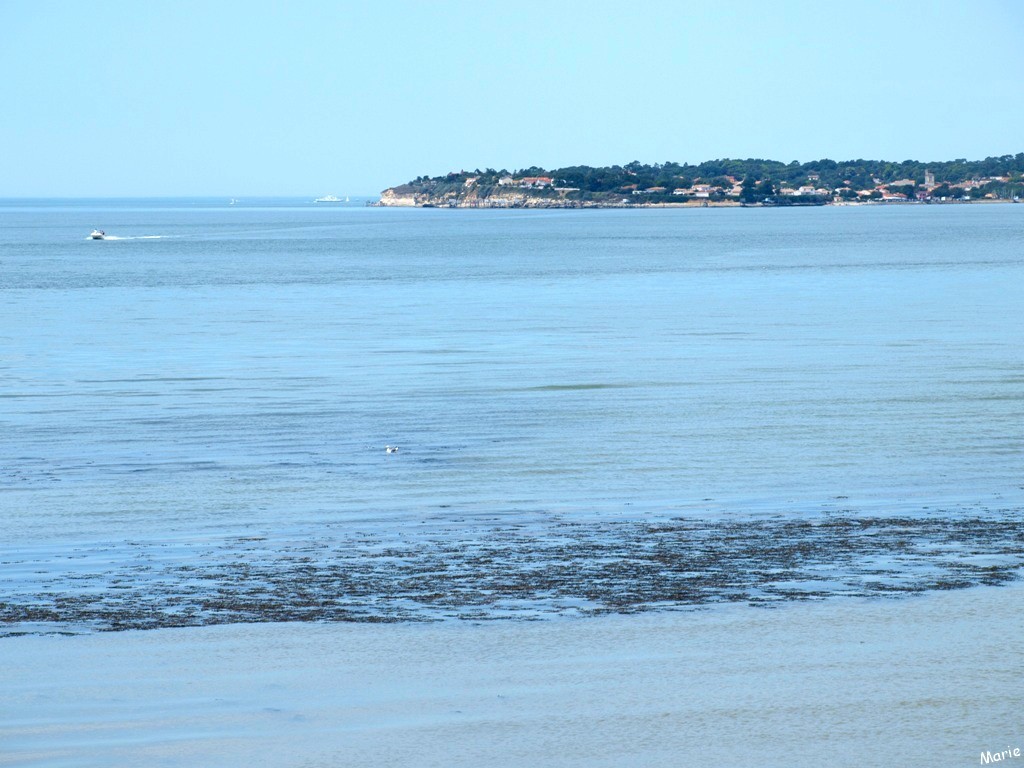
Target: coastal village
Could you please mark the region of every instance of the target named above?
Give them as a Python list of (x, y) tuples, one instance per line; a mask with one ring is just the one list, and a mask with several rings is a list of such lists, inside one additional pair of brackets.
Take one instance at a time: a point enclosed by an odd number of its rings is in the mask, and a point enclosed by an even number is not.
[[(458, 172), (435, 178), (421, 177), (406, 184), (384, 190), (376, 205), (389, 206), (500, 208), (531, 207), (669, 207), (831, 205), (992, 202), (1018, 202), (1024, 194), (1024, 173), (1009, 171), (993, 175), (955, 173), (944, 167), (939, 173), (925, 167), (915, 175), (888, 179), (861, 171), (846, 178), (838, 178), (835, 167), (822, 170), (779, 165), (783, 178), (774, 178), (766, 173), (723, 173), (698, 175), (686, 173), (688, 168), (668, 164), (660, 166), (633, 165), (608, 169), (574, 168), (565, 173), (513, 173), (492, 171)], [(771, 161), (738, 161), (766, 165)]]

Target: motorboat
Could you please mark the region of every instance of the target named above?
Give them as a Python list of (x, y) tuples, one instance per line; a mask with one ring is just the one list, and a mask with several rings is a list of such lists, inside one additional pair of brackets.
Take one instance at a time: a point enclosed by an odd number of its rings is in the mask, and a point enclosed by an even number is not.
[(343, 202), (341, 199), (333, 195), (326, 195), (328, 196), (321, 197), (314, 200), (315, 203), (339, 203)]
[(94, 240), (101, 240), (105, 239), (105, 232), (100, 230), (94, 230), (90, 233), (90, 238)]

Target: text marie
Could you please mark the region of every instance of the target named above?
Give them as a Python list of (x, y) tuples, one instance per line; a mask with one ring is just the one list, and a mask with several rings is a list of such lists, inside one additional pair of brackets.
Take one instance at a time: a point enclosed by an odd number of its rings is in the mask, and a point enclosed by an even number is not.
[(1004, 750), (995, 754), (990, 751), (981, 752), (980, 759), (980, 764), (984, 765), (990, 763), (1003, 761), (1012, 757), (1017, 758), (1021, 757), (1021, 748), (1012, 748), (1008, 747)]

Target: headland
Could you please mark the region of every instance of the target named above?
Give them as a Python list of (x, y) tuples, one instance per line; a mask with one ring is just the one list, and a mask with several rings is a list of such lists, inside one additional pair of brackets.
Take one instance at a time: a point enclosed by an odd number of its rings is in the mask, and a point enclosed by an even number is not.
[(631, 163), (606, 167), (575, 166), (549, 170), (536, 166), (514, 171), (491, 169), (453, 172), (437, 177), (422, 176), (382, 191), (378, 206), (474, 208), (721, 207), (748, 206), (802, 206), (913, 203), (1018, 202), (1024, 195), (1024, 152), (972, 161), (961, 159), (939, 162), (854, 160), (839, 162), (825, 159), (803, 163), (755, 159), (720, 159), (693, 165), (670, 162), (653, 164)]

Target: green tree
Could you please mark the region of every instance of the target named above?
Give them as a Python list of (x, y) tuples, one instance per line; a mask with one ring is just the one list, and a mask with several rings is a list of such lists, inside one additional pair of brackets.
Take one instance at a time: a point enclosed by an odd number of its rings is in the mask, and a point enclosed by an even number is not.
[(743, 180), (741, 187), (740, 200), (743, 204), (755, 203), (758, 199), (758, 194), (756, 188), (756, 182), (753, 176), (747, 175)]

